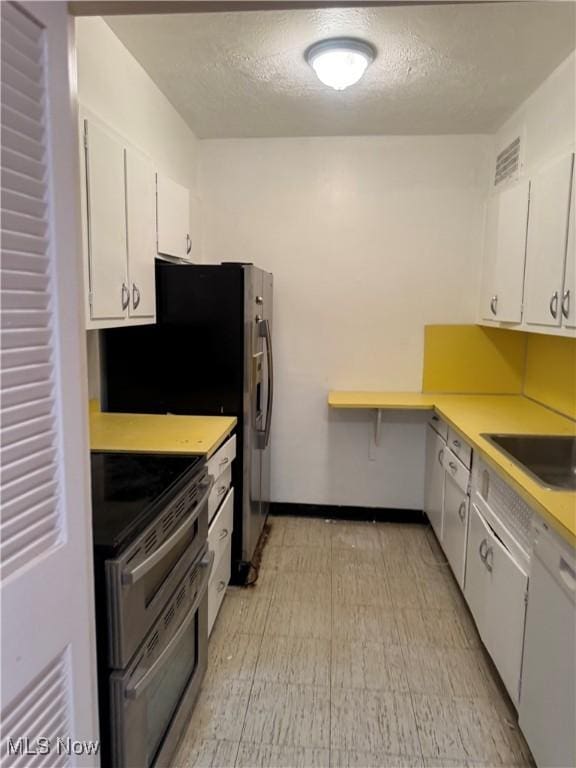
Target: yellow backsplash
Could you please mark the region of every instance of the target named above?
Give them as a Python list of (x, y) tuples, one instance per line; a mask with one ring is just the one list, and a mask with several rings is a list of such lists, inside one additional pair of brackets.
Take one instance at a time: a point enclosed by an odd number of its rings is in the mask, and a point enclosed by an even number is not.
[(523, 394), (571, 418), (576, 420), (576, 339), (472, 325), (430, 325), (425, 328), (422, 392), (429, 393), (499, 394)]
[(514, 331), (470, 325), (431, 325), (425, 327), (424, 354), (422, 391), (432, 393), (499, 394), (518, 394), (522, 392), (526, 347), (526, 335)]
[(576, 339), (535, 334), (526, 334), (527, 340), (526, 364), (524, 382), (524, 394), (529, 397), (571, 418), (576, 419)]

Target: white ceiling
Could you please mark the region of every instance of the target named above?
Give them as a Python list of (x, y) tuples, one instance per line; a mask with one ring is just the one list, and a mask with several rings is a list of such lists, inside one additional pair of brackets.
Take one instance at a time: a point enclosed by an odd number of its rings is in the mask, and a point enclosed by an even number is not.
[[(575, 4), (571, 2), (526, 3), (362, 8), (175, 15), (106, 17), (107, 23), (138, 60), (200, 138), (332, 135), (473, 133), (493, 131), (575, 47)], [(346, 35), (364, 38), (375, 45), (379, 55), (360, 83), (343, 92), (336, 92), (321, 84), (303, 58), (306, 47), (321, 38)]]

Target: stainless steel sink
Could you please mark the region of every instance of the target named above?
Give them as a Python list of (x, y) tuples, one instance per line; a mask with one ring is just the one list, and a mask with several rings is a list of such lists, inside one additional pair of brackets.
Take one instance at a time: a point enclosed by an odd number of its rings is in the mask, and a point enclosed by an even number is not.
[(576, 436), (549, 436), (497, 434), (483, 434), (482, 436), (492, 443), (521, 468), (536, 479), (539, 483), (552, 489), (565, 490), (576, 490)]

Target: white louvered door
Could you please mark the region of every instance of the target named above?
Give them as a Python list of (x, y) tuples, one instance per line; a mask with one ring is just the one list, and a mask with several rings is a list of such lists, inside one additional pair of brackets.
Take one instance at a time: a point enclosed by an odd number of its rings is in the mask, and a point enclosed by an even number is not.
[(86, 362), (81, 305), (82, 289), (76, 123), (69, 70), (72, 31), (65, 2), (12, 4), (1, 3), (2, 36), (1, 258), (1, 342), (2, 364), (0, 578), (2, 645), (2, 725), (0, 761), (5, 766), (99, 765), (98, 756), (67, 739), (81, 742), (97, 739), (96, 683), (87, 422)]

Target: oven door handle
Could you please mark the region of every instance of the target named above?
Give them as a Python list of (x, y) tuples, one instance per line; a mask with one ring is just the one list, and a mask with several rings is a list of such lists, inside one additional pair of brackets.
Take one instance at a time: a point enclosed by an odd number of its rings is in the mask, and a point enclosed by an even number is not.
[(198, 502), (193, 512), (178, 528), (172, 535), (168, 538), (143, 562), (131, 569), (122, 570), (121, 580), (123, 585), (128, 586), (132, 585), (148, 573), (170, 550), (174, 546), (185, 536), (197, 519), (204, 505), (206, 504), (214, 483), (214, 478), (209, 475), (209, 481), (205, 486), (205, 492)]
[(164, 649), (150, 668), (146, 670), (136, 683), (127, 687), (125, 693), (125, 697), (131, 700), (136, 700), (147, 687), (154, 677), (159, 669), (168, 661), (174, 649), (187, 630), (197, 611), (200, 603), (204, 597), (211, 572), (214, 559), (214, 551), (209, 551), (206, 556), (199, 565), (204, 572), (196, 599), (177, 630)]

